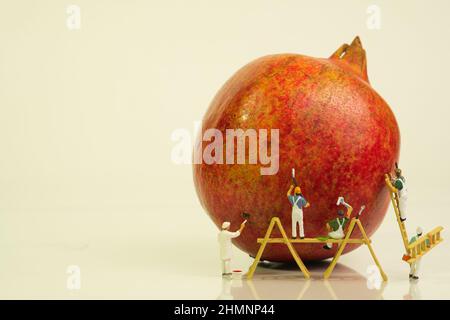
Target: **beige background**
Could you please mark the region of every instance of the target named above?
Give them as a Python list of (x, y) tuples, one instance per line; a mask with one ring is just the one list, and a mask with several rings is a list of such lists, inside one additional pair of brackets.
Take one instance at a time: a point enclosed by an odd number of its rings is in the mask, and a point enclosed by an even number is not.
[[(450, 139), (448, 86), (450, 38), (450, 1), (238, 1), (78, 1), (1, 1), (0, 9), (0, 298), (216, 298), (226, 285), (220, 280), (215, 228), (200, 206), (193, 187), (190, 165), (174, 165), (170, 156), (175, 143), (170, 139), (174, 129), (185, 128), (192, 133), (194, 121), (200, 120), (216, 91), (241, 66), (263, 54), (293, 52), (326, 58), (340, 45), (359, 35), (367, 52), (369, 77), (374, 88), (388, 101), (397, 117), (402, 135), (401, 164), (409, 183), (410, 231), (419, 223), (427, 230), (437, 225), (449, 226), (450, 184)], [(391, 207), (374, 239), (376, 250), (391, 280), (384, 289), (383, 298), (401, 299), (411, 289), (406, 279), (408, 266), (399, 260), (403, 250)], [(420, 291), (424, 298), (450, 298), (449, 244), (446, 242), (424, 259)], [(365, 278), (371, 261), (366, 251), (361, 249), (342, 258), (343, 264), (355, 270), (351, 279)], [(77, 264), (81, 269), (82, 288), (74, 291), (66, 288), (66, 267)], [(69, 30), (66, 26), (68, 4), (75, 4), (81, 7), (81, 30)], [(381, 30), (369, 30), (367, 7), (374, 4), (381, 8)], [(285, 282), (286, 298), (296, 298), (299, 280)], [(252, 260), (236, 249), (235, 266), (245, 269)], [(322, 282), (313, 280), (314, 297), (329, 298)], [(281, 284), (262, 281), (260, 285), (270, 292), (270, 286)], [(245, 283), (240, 297), (252, 297)]]

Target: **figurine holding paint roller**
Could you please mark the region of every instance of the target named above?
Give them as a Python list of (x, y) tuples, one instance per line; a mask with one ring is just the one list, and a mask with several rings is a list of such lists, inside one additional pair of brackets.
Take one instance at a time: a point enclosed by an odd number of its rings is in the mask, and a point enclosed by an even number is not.
[(242, 231), (244, 230), (247, 219), (250, 215), (248, 213), (244, 213), (241, 215), (247, 217), (241, 224), (239, 230), (232, 232), (230, 230), (231, 223), (228, 221), (223, 222), (221, 230), (218, 235), (218, 239), (220, 250), (220, 257), (222, 265), (222, 276), (231, 276), (232, 274), (231, 270), (232, 248), (232, 244), (231, 240), (240, 236)]
[[(306, 208), (310, 206), (309, 202), (305, 198), (301, 192), (301, 189), (296, 180), (295, 175), (295, 170), (296, 169), (292, 168), (292, 183), (287, 193), (288, 200), (292, 206), (292, 237), (294, 240), (297, 236), (297, 224), (299, 228), (299, 234), (301, 239), (304, 239), (305, 235), (304, 233), (303, 216), (303, 208)], [(294, 191), (294, 195), (291, 195), (293, 189)]]

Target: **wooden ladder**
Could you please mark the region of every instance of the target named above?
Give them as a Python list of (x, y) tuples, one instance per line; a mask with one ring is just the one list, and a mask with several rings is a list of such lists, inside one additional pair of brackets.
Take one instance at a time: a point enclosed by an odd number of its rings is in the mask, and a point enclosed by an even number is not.
[(401, 217), (399, 207), (399, 201), (398, 190), (391, 184), (391, 180), (389, 175), (387, 173), (385, 176), (385, 181), (389, 191), (392, 204), (393, 205), (396, 218), (401, 234), (401, 235), (405, 249), (406, 252), (408, 252), (409, 242), (409, 237), (408, 237), (404, 222), (402, 220), (401, 222)]
[[(276, 243), (281, 244), (286, 244), (289, 250), (304, 276), (307, 280), (311, 277), (310, 273), (306, 267), (292, 244), (293, 243), (305, 244), (308, 243), (334, 243), (339, 244), (338, 249), (330, 264), (324, 273), (324, 278), (328, 280), (347, 244), (363, 244), (367, 246), (374, 261), (377, 266), (384, 281), (387, 281), (387, 277), (382, 268), (371, 245), (371, 241), (368, 237), (360, 221), (357, 217), (352, 218), (344, 239), (330, 239), (322, 240), (315, 238), (293, 239), (288, 238), (279, 218), (277, 217), (272, 217), (264, 238), (258, 238), (256, 242), (261, 244), (257, 254), (253, 263), (246, 274), (247, 279), (252, 279), (255, 271), (265, 249), (267, 244), (272, 244)], [(272, 238), (270, 237), (276, 224), (279, 229), (282, 237), (280, 238)], [(362, 238), (350, 238), (356, 226), (360, 229)]]
[(287, 245), (289, 250), (297, 264), (301, 270), (305, 278), (308, 279), (310, 278), (310, 273), (299, 256), (289, 240), (279, 218), (277, 217), (273, 217), (270, 222), (269, 226), (264, 237), (261, 242), (261, 246), (260, 247), (253, 263), (249, 269), (247, 273), (247, 278), (250, 279), (252, 278), (254, 273), (261, 258), (267, 243), (269, 243), (270, 237), (273, 231), (275, 224), (281, 232), (282, 238), (276, 238), (281, 241), (277, 243), (283, 243)]
[(416, 241), (410, 244), (409, 243), (409, 239), (406, 230), (404, 222), (400, 218), (399, 199), (398, 190), (392, 185), (390, 176), (387, 173), (385, 176), (385, 181), (389, 191), (391, 200), (400, 230), (405, 249), (406, 255), (410, 258), (404, 261), (410, 264), (414, 262), (421, 257), (427, 253), (438, 244), (444, 240), (441, 237), (442, 226), (439, 226), (422, 236)]
[(339, 247), (332, 261), (329, 266), (324, 273), (324, 278), (327, 279), (329, 278), (337, 262), (344, 250), (347, 244), (350, 243), (350, 238), (356, 226), (358, 227), (361, 233), (363, 242), (368, 248), (371, 255), (375, 263), (378, 268), (383, 281), (387, 281), (388, 278), (381, 266), (376, 256), (371, 244), (371, 240), (368, 237), (363, 226), (357, 216), (351, 219), (351, 220), (345, 237)]

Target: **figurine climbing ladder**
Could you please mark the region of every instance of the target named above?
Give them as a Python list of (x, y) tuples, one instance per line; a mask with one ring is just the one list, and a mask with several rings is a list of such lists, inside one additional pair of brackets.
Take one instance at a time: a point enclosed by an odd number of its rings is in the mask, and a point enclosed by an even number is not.
[[(293, 239), (288, 238), (279, 218), (277, 217), (272, 217), (264, 238), (258, 238), (257, 242), (261, 244), (254, 261), (247, 273), (247, 279), (251, 279), (261, 258), (267, 244), (282, 243), (286, 244), (293, 257), (306, 279), (310, 279), (310, 273), (306, 267), (295, 249), (292, 245), (292, 243), (318, 243), (335, 243), (340, 244), (338, 249), (331, 263), (324, 273), (324, 277), (325, 279), (329, 278), (341, 255), (347, 244), (363, 244), (367, 245), (374, 261), (377, 266), (384, 281), (387, 281), (387, 277), (382, 268), (377, 258), (371, 245), (371, 241), (368, 237), (360, 221), (357, 217), (352, 218), (344, 239), (329, 239), (323, 240), (315, 238)], [(277, 225), (283, 238), (270, 238), (275, 225)], [(363, 238), (350, 238), (356, 225), (359, 229)]]
[(389, 190), (391, 199), (394, 209), (396, 217), (397, 223), (398, 223), (402, 238), (405, 249), (405, 251), (408, 251), (409, 241), (409, 239), (403, 221), (401, 221), (401, 218), (399, 208), (399, 200), (397, 191), (392, 185), (390, 181), (390, 177), (386, 174), (385, 179), (385, 180)]
[(410, 258), (404, 261), (410, 264), (416, 261), (416, 260), (424, 255), (441, 242), (443, 241), (440, 234), (443, 229), (444, 228), (440, 226), (435, 228), (426, 234), (420, 237), (418, 240), (411, 244), (409, 244), (409, 239), (405, 227), (404, 222), (400, 220), (399, 197), (398, 192), (396, 188), (392, 185), (390, 176), (387, 173), (385, 176), (385, 182), (388, 188), (391, 200), (400, 230), (406, 254)]

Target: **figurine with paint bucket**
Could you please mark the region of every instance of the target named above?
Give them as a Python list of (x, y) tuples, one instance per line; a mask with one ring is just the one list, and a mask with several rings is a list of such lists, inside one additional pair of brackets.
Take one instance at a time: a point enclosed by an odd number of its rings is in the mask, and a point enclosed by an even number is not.
[(247, 220), (244, 220), (241, 224), (239, 230), (232, 232), (230, 230), (231, 223), (227, 221), (223, 222), (221, 230), (218, 236), (218, 240), (220, 248), (220, 257), (222, 264), (222, 276), (231, 276), (232, 274), (231, 268), (232, 250), (232, 239), (240, 236), (245, 227)]

